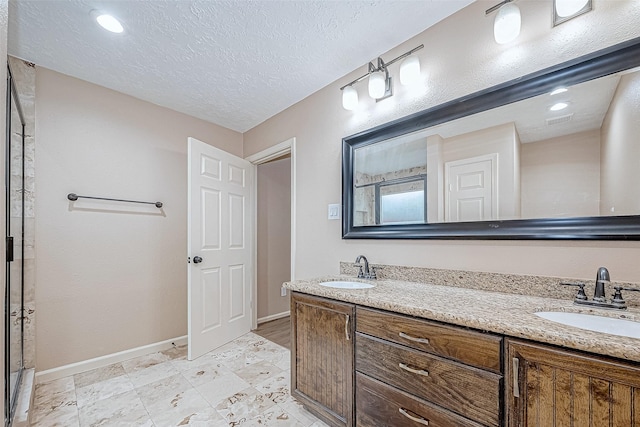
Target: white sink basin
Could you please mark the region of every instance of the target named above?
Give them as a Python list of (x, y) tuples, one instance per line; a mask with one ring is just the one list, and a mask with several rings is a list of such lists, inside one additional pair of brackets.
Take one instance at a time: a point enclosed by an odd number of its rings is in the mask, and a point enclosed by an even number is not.
[(578, 328), (614, 335), (636, 338), (640, 338), (640, 322), (626, 320), (593, 315), (564, 312), (536, 312), (535, 314), (540, 317), (551, 321)]
[(375, 287), (375, 285), (367, 283), (360, 282), (340, 281), (329, 281), (327, 282), (321, 282), (320, 285), (326, 287), (344, 289), (366, 289)]

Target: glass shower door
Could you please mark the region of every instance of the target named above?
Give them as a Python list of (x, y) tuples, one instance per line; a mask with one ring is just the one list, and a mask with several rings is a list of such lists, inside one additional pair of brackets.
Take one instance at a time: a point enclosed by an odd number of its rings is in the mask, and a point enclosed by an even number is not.
[(9, 69), (7, 87), (7, 117), (6, 172), (5, 176), (6, 194), (6, 251), (5, 324), (5, 424), (10, 425), (15, 408), (23, 367), (23, 339), (24, 333), (23, 316), (24, 248), (23, 244), (24, 226), (24, 122), (19, 102)]

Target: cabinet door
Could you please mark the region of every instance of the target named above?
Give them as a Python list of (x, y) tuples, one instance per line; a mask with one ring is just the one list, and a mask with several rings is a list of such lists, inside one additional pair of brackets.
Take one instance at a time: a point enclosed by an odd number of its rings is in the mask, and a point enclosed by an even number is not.
[(312, 412), (331, 425), (336, 426), (353, 426), (354, 374), (354, 347), (353, 343), (354, 327), (354, 305), (293, 292), (291, 300), (292, 330), (291, 393)]
[(507, 386), (506, 394), (508, 426), (544, 427), (548, 426), (603, 427), (640, 427), (640, 365), (602, 357), (586, 355), (545, 346), (511, 340), (507, 343), (507, 376), (505, 382)]

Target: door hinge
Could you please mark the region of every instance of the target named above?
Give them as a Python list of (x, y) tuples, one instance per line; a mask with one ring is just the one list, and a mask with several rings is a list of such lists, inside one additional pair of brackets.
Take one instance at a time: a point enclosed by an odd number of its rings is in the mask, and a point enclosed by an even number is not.
[(7, 238), (6, 236), (6, 262), (13, 262), (14, 260), (14, 239), (12, 236), (8, 236)]
[(514, 357), (512, 360), (513, 366), (513, 396), (516, 398), (520, 397), (519, 388), (519, 359)]

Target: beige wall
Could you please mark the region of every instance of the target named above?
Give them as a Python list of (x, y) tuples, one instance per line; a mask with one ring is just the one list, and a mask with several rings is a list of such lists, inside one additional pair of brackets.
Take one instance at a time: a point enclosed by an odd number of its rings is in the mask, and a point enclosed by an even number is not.
[[(242, 156), (242, 134), (67, 76), (39, 67), (36, 72), (37, 196), (36, 202), (37, 266), (36, 278), (37, 336), (37, 367), (39, 371), (180, 336), (187, 334), (187, 262), (187, 137), (191, 136), (214, 145), (235, 155)], [(84, 195), (164, 202), (162, 216), (159, 209), (128, 204), (102, 203), (79, 200), (73, 207), (65, 196), (71, 192)]]
[(444, 139), (439, 135), (432, 135), (427, 138), (427, 196), (427, 222), (445, 222), (444, 209), (444, 164), (441, 160), (443, 156)]
[(283, 282), (290, 280), (291, 262), (291, 158), (285, 158), (262, 164), (257, 166), (258, 181), (257, 188), (257, 317), (259, 319), (289, 311), (289, 302), (288, 297), (281, 297), (281, 287)]
[[(522, 0), (517, 2), (522, 11), (523, 21), (522, 33), (516, 42), (505, 46), (496, 44), (492, 35), (492, 17), (485, 17), (485, 10), (496, 2), (478, 1), (389, 52), (380, 52), (383, 59), (388, 60), (422, 43), (426, 46), (418, 53), (426, 79), (422, 84), (409, 88), (395, 84), (393, 97), (376, 103), (366, 95), (366, 81), (356, 85), (361, 102), (356, 112), (342, 109), (340, 87), (363, 74), (366, 64), (244, 134), (245, 157), (292, 137), (297, 137), (297, 195), (296, 275), (302, 278), (338, 272), (340, 260), (350, 261), (362, 253), (375, 263), (572, 277), (592, 279), (599, 265), (608, 266), (614, 280), (640, 281), (640, 270), (636, 265), (640, 255), (640, 242), (554, 241), (459, 241), (341, 240), (341, 221), (327, 221), (327, 203), (338, 203), (341, 199), (341, 138), (456, 98), (632, 38), (640, 36), (637, 18), (640, 14), (640, 1), (594, 1), (594, 10), (555, 28), (551, 27), (551, 1)], [(389, 70), (397, 80), (399, 64), (394, 64)]]
[(537, 218), (591, 216), (599, 216), (600, 192), (600, 130), (598, 129), (521, 145), (522, 218)]
[[(6, 67), (4, 63), (0, 70), (0, 93), (3, 97), (0, 103), (0, 177), (5, 177), (5, 157), (6, 135), (6, 102), (4, 102), (6, 94)], [(7, 58), (7, 36), (8, 14), (8, 4), (7, 0), (0, 0), (0, 58)], [(4, 344), (5, 340), (5, 327), (4, 310), (0, 320), (0, 333), (2, 353), (2, 361), (4, 361), (5, 353), (5, 348)], [(0, 261), (0, 277), (1, 283), (0, 288), (1, 294), (4, 299), (5, 291), (5, 263)], [(0, 197), (0, 223), (5, 224), (5, 197)], [(0, 259), (5, 259), (5, 245), (0, 245)], [(0, 404), (3, 418), (5, 413), (4, 402), (4, 398)], [(4, 379), (4, 363), (1, 363), (0, 372)]]
[(636, 114), (640, 109), (640, 72), (637, 72), (623, 76), (619, 84), (602, 127), (602, 171), (601, 182), (602, 192), (600, 209), (601, 215), (624, 215), (637, 214), (640, 210), (640, 169), (637, 164), (640, 157), (640, 146), (638, 139), (640, 132), (640, 122)]

